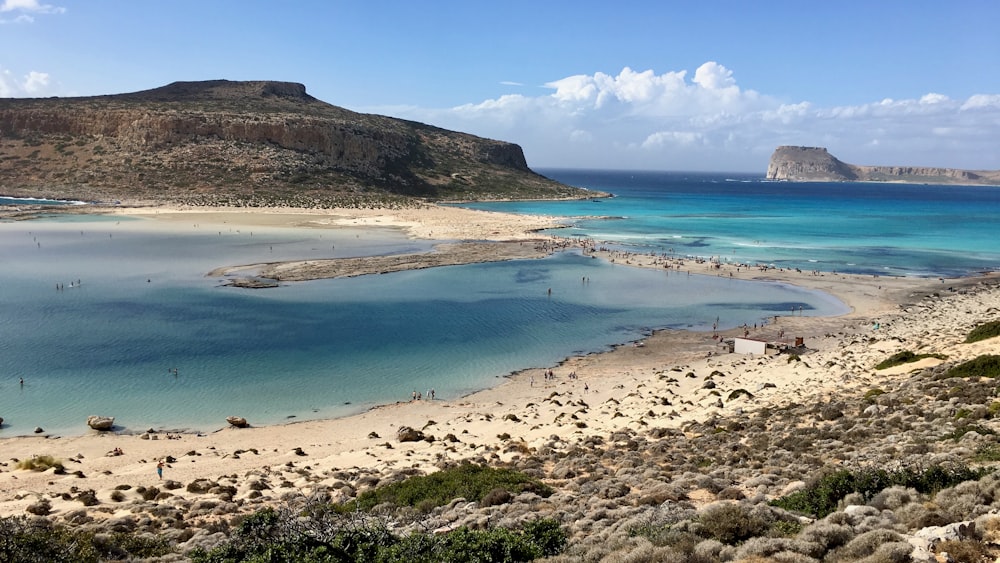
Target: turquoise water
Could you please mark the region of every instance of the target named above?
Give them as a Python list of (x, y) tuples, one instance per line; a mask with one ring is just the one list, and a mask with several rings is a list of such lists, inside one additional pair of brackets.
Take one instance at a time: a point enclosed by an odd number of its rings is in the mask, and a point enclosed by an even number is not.
[(592, 238), (639, 251), (719, 258), (739, 262), (867, 274), (925, 276), (959, 276), (1000, 269), (1000, 247), (996, 233), (1000, 210), (1000, 187), (914, 185), (859, 183), (800, 183), (766, 182), (758, 175), (558, 170), (541, 170), (543, 174), (569, 184), (614, 193), (617, 197), (595, 201), (486, 203), (467, 206), (509, 212), (566, 216), (569, 227), (553, 234)]
[(229, 229), (211, 230), (193, 226), (184, 234), (155, 229), (151, 221), (79, 216), (0, 224), (0, 414), (5, 420), (0, 436), (28, 434), (37, 425), (52, 433), (79, 434), (89, 414), (116, 416), (118, 427), (136, 432), (148, 428), (211, 431), (225, 425), (224, 418), (237, 413), (258, 425), (349, 414), (435, 388), (437, 397), (448, 400), (495, 384), (506, 374), (530, 367), (550, 366), (567, 356), (597, 351), (642, 337), (656, 327), (707, 329), (717, 317), (725, 327), (751, 323), (801, 306), (807, 316), (845, 313), (843, 304), (825, 295), (789, 286), (630, 268), (568, 252), (545, 259), (449, 267), (285, 285), (275, 289), (249, 290), (226, 287), (204, 274), (217, 266), (281, 260), (370, 255), (427, 250), (428, 241), (411, 241), (392, 230)]

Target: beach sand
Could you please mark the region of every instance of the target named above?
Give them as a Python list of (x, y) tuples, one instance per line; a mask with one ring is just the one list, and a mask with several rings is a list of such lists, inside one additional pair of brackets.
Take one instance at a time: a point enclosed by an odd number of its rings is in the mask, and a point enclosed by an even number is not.
[[(605, 353), (569, 358), (552, 369), (551, 379), (539, 368), (499, 378), (496, 386), (456, 400), (422, 400), (386, 405), (349, 418), (300, 422), (266, 427), (226, 428), (225, 417), (240, 413), (219, 413), (220, 431), (202, 435), (123, 435), (82, 429), (80, 436), (0, 438), (0, 515), (20, 515), (41, 497), (52, 499), (52, 515), (64, 515), (84, 509), (71, 493), (80, 489), (93, 489), (101, 503), (85, 510), (90, 518), (109, 519), (131, 513), (130, 503), (110, 500), (116, 487), (133, 487), (120, 493), (126, 500), (139, 498), (135, 487), (164, 487), (167, 482), (179, 483), (168, 502), (189, 504), (202, 496), (183, 487), (200, 478), (236, 487), (231, 510), (245, 513), (283, 500), (291, 490), (300, 495), (326, 490), (338, 501), (346, 474), (384, 476), (402, 470), (432, 471), (442, 460), (505, 461), (555, 441), (568, 449), (590, 435), (606, 435), (620, 429), (679, 428), (686, 422), (738, 410), (748, 411), (786, 403), (818, 401), (849, 389), (866, 389), (904, 375), (916, 365), (879, 372), (873, 365), (900, 350), (933, 351), (957, 360), (1000, 351), (1000, 338), (963, 345), (968, 330), (1000, 311), (1000, 290), (995, 276), (950, 280), (873, 277), (741, 267), (609, 252), (596, 243), (586, 245), (602, 258), (639, 267), (671, 268), (680, 272), (794, 284), (827, 292), (849, 304), (852, 313), (834, 318), (783, 316), (750, 332), (749, 338), (790, 344), (799, 336), (809, 350), (796, 361), (788, 355), (750, 356), (727, 353), (711, 333), (663, 331)], [(467, 241), (531, 241), (536, 253), (559, 243), (534, 231), (559, 225), (555, 218), (515, 216), (444, 207), (429, 206), (406, 210), (260, 211), (157, 208), (115, 211), (152, 217), (163, 225), (190, 224), (195, 213), (200, 224), (303, 226), (321, 228), (372, 226), (403, 228), (412, 236)], [(16, 461), (48, 454), (64, 461), (67, 474), (16, 470)], [(397, 431), (405, 426), (435, 437), (434, 441), (398, 442)], [(285, 487), (257, 491), (252, 484), (263, 476), (280, 477)], [(157, 459), (169, 458), (161, 480), (156, 473)], [(740, 330), (723, 333), (722, 337), (742, 336)], [(118, 447), (122, 455), (107, 455)]]

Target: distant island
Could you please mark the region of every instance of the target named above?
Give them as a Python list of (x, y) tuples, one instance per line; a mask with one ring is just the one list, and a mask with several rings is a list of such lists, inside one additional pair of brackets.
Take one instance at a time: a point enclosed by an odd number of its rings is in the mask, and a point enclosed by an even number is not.
[(779, 146), (771, 157), (766, 176), (769, 180), (836, 182), (841, 181), (914, 183), (935, 184), (1000, 185), (1000, 170), (990, 171), (976, 171), (946, 168), (902, 166), (862, 166), (850, 164), (841, 161), (829, 153), (825, 147)]
[(579, 198), (594, 196), (594, 192), (567, 186), (531, 171), (520, 146), (406, 120), (353, 112), (319, 100), (307, 94), (305, 85), (290, 82), (214, 80), (176, 83), (141, 92), (87, 97), (30, 99), (0, 98), (0, 195), (102, 201), (118, 200), (249, 207), (362, 207), (411, 204), (416, 201)]

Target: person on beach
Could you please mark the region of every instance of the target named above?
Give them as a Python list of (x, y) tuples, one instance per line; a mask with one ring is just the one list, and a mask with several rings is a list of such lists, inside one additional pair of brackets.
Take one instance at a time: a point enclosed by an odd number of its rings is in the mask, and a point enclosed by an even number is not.
[(164, 463), (162, 459), (158, 461), (156, 469), (157, 470), (158, 478), (162, 480), (164, 464)]

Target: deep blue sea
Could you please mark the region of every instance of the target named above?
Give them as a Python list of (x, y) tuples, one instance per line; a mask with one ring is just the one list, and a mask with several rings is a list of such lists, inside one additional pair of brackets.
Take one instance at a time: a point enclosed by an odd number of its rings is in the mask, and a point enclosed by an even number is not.
[(564, 236), (592, 238), (640, 251), (719, 258), (739, 262), (867, 274), (925, 276), (959, 276), (1000, 269), (1000, 237), (996, 235), (1000, 217), (1000, 187), (857, 183), (796, 183), (765, 181), (760, 175), (657, 172), (539, 170), (544, 175), (572, 185), (611, 192), (616, 198), (567, 202), (526, 202), (474, 204), (467, 207), (521, 213), (566, 216), (569, 227), (555, 233)]
[[(297, 283), (263, 291), (225, 287), (205, 274), (218, 266), (280, 260), (374, 255), (425, 250), (431, 242), (408, 240), (394, 230), (247, 229), (195, 224), (182, 234), (155, 228), (156, 221), (82, 215), (21, 222), (0, 222), (0, 414), (5, 420), (0, 436), (29, 434), (36, 425), (52, 433), (82, 434), (88, 414), (112, 415), (122, 429), (218, 429), (227, 415), (238, 414), (258, 425), (349, 414), (432, 389), (445, 401), (497, 383), (502, 376), (524, 368), (551, 366), (567, 356), (603, 350), (639, 338), (656, 328), (707, 329), (717, 317), (725, 328), (750, 323), (802, 306), (806, 315), (841, 314), (845, 306), (831, 297), (789, 286), (631, 268), (567, 252), (546, 259), (447, 267), (344, 279)], [(830, 270), (938, 276), (996, 269), (1000, 261), (990, 230), (1000, 208), (1000, 189), (858, 184), (776, 184), (748, 176), (603, 172), (543, 171), (546, 175), (572, 184), (613, 192), (618, 197), (597, 201), (509, 203), (475, 207), (564, 216), (568, 226), (557, 234), (594, 238), (632, 249)]]

